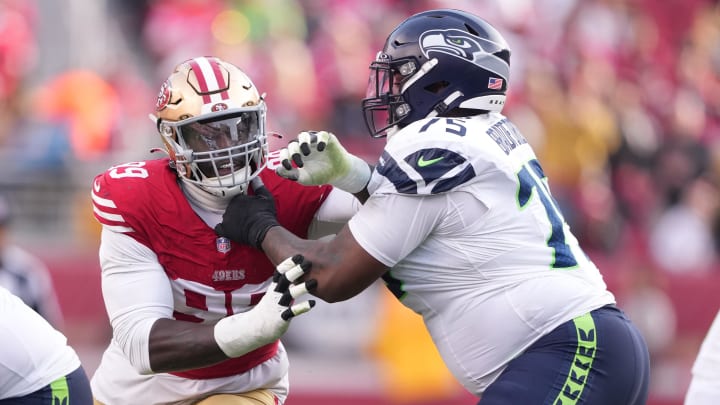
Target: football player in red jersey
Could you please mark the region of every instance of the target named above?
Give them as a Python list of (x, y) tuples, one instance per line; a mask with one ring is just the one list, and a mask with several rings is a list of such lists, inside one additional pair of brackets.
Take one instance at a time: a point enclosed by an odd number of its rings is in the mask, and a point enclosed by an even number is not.
[(288, 358), (279, 338), (285, 332), (292, 317), (308, 311), (313, 302), (294, 301), (313, 286), (289, 287), (308, 268), (302, 257), (290, 258), (276, 266), (259, 250), (217, 236), (214, 230), (232, 196), (253, 192), (250, 183), (263, 183), (276, 200), (279, 221), (298, 236), (306, 237), (312, 225), (321, 222), (344, 223), (360, 205), (350, 193), (328, 186), (304, 186), (277, 176), (270, 166), (265, 126), (267, 105), (249, 77), (235, 65), (213, 57), (199, 57), (180, 63), (160, 88), (154, 118), (169, 157), (114, 166), (94, 179), (92, 194), (95, 218), (103, 225), (99, 253), (104, 301), (114, 335), (91, 382), (96, 403), (108, 405), (134, 404), (283, 404), (288, 393)]

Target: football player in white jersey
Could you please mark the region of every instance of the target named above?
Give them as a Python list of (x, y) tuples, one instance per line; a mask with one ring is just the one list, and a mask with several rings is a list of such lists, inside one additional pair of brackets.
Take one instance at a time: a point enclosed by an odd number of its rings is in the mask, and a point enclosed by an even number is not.
[(8, 200), (0, 195), (0, 286), (7, 289), (46, 319), (55, 328), (62, 329), (64, 321), (57, 296), (49, 270), (43, 261), (30, 252), (13, 242), (11, 224), (13, 217)]
[(179, 64), (160, 88), (154, 119), (169, 157), (117, 165), (96, 176), (91, 190), (95, 217), (102, 224), (100, 257), (103, 297), (114, 334), (91, 381), (95, 402), (106, 405), (169, 404), (282, 404), (288, 394), (288, 357), (279, 339), (288, 327), (289, 319), (310, 309), (310, 301), (291, 303), (306, 291), (287, 282), (300, 277), (304, 265), (301, 256), (289, 259), (277, 267), (259, 250), (217, 236), (213, 230), (231, 197), (248, 191), (248, 183), (262, 181), (276, 199), (279, 221), (299, 237), (307, 237), (312, 225), (320, 221), (344, 223), (361, 205), (351, 194), (326, 186), (307, 187), (279, 176), (270, 168), (266, 129), (266, 103), (249, 77), (236, 66), (214, 57), (197, 57)]
[(271, 196), (241, 196), (232, 201), (216, 231), (239, 242), (261, 247), (275, 262), (294, 253), (302, 253), (313, 265), (309, 276), (318, 283), (312, 294), (332, 303), (352, 297), (380, 277), (402, 303), (423, 317), (426, 326), (447, 367), (466, 389), (480, 398), (480, 404), (545, 404), (640, 405), (648, 399), (649, 355), (642, 335), (619, 308), (594, 263), (583, 253), (552, 196), (540, 163), (517, 127), (501, 114), (509, 81), (510, 48), (499, 32), (481, 18), (459, 10), (446, 9), (423, 12), (406, 19), (391, 33), (372, 66), (368, 94), (362, 105), (372, 137), (387, 137), (387, 143), (371, 176), (366, 175), (333, 135), (326, 132), (305, 132), (288, 145), (279, 174), (306, 184), (332, 183), (366, 199), (362, 208), (332, 240), (303, 241), (280, 227), (273, 217)]
[(74, 349), (67, 344), (67, 338), (38, 313), (4, 287), (0, 287), (0, 405), (52, 405), (56, 404), (75, 405), (91, 405), (93, 401), (88, 378)]
[(718, 312), (702, 344), (692, 369), (692, 379), (685, 397), (684, 405), (712, 405), (720, 403), (720, 312)]

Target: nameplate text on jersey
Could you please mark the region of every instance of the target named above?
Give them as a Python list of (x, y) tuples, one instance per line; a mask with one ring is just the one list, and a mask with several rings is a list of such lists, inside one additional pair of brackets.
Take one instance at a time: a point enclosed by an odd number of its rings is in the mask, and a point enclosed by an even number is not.
[(521, 145), (527, 143), (527, 141), (515, 126), (507, 119), (502, 119), (487, 129), (486, 133), (491, 137), (506, 154), (509, 154), (512, 150)]

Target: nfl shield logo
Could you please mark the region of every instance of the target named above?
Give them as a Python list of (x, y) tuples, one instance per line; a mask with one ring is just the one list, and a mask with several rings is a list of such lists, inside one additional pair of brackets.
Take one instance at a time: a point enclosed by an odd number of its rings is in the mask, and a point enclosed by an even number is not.
[(230, 251), (231, 247), (231, 242), (228, 238), (222, 237), (220, 237), (216, 239), (216, 245), (217, 251), (224, 254)]

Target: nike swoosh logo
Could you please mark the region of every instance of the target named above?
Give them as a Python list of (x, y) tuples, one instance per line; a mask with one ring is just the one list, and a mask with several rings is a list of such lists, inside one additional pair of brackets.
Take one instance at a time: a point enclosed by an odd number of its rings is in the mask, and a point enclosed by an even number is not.
[(443, 156), (433, 159), (427, 160), (426, 161), (422, 155), (417, 161), (417, 165), (420, 167), (425, 167), (434, 164), (445, 158)]
[(93, 186), (94, 189), (96, 193), (100, 191), (100, 184), (98, 180), (95, 180)]

